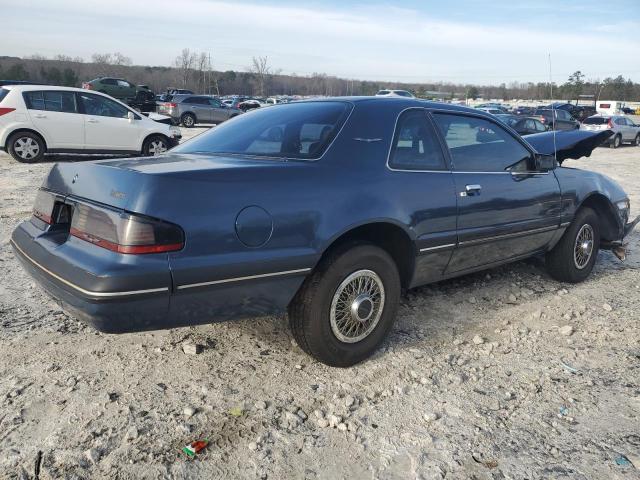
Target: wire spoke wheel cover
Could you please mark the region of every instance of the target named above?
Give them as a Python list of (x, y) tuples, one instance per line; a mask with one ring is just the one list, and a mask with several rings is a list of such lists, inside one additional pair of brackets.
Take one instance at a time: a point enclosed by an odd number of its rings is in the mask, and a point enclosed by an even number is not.
[(30, 137), (22, 137), (17, 139), (14, 143), (14, 150), (21, 158), (26, 159), (31, 159), (37, 156), (40, 150), (38, 143)]
[(359, 270), (346, 277), (336, 290), (331, 303), (330, 318), (332, 332), (339, 341), (346, 343), (355, 343), (364, 339), (375, 329), (382, 315), (385, 303), (385, 289), (382, 281), (376, 273), (370, 270)]
[(576, 237), (574, 248), (574, 263), (577, 269), (582, 270), (587, 266), (593, 253), (595, 238), (593, 227), (588, 224), (584, 224), (579, 231)]

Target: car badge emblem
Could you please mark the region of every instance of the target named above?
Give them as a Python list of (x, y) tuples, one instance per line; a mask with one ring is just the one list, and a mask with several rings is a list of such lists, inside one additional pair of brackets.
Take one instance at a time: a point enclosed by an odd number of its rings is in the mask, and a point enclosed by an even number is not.
[(75, 174), (72, 180), (72, 184), (75, 184), (78, 179), (78, 174)]

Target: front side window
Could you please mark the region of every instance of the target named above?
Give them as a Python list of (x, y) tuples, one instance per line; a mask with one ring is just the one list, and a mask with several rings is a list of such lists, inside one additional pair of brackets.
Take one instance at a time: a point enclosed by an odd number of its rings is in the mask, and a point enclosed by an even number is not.
[(133, 86), (128, 82), (123, 80), (117, 80), (118, 87), (119, 86), (129, 88)]
[(121, 118), (127, 118), (129, 110), (123, 106), (107, 98), (97, 95), (87, 94), (81, 93), (80, 96), (83, 108), (85, 114), (99, 116)]
[(224, 154), (303, 159), (317, 159), (324, 153), (346, 120), (352, 108), (351, 103), (336, 101), (328, 102), (305, 102), (286, 104), (275, 107), (255, 110), (249, 115), (241, 115), (216, 127), (173, 150), (180, 153), (201, 153)]
[(405, 170), (442, 170), (446, 168), (442, 151), (432, 126), (429, 121), (424, 110), (420, 109), (413, 109), (402, 113), (398, 120), (396, 131), (394, 135), (389, 162), (389, 166), (394, 169)]
[(450, 152), (454, 169), (458, 171), (479, 172), (499, 172), (528, 170), (531, 154), (526, 148), (505, 130), (497, 124), (481, 118), (471, 116), (436, 113), (434, 117), (437, 125), (446, 142)]

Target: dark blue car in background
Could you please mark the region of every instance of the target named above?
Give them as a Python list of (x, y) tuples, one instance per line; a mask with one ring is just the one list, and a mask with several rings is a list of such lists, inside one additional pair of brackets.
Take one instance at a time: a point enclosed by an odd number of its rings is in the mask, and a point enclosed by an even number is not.
[(304, 350), (326, 364), (345, 367), (369, 357), (391, 329), (402, 290), (544, 253), (550, 274), (560, 281), (580, 282), (590, 274), (600, 248), (614, 248), (621, 256), (622, 240), (638, 222), (629, 222), (629, 198), (615, 182), (599, 174), (559, 166), (564, 159), (588, 155), (609, 133), (570, 132), (544, 133), (523, 138), (489, 114), (461, 107), (401, 98), (343, 98), (287, 104), (261, 109), (237, 117), (159, 157), (54, 165), (38, 194), (32, 218), (15, 228), (11, 242), (24, 267), (68, 310), (105, 332), (126, 332), (191, 325), (288, 311), (293, 335)]

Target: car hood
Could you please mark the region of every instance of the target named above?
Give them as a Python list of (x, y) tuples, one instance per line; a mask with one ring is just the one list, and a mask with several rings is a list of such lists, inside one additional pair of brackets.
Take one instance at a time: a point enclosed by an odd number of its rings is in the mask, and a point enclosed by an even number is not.
[(545, 155), (556, 155), (557, 160), (560, 164), (567, 159), (578, 159), (585, 156), (589, 157), (594, 149), (600, 145), (610, 137), (614, 133), (610, 130), (606, 130), (597, 132), (593, 132), (581, 130), (574, 130), (572, 131), (555, 131), (536, 134), (526, 136), (526, 141), (539, 153)]

